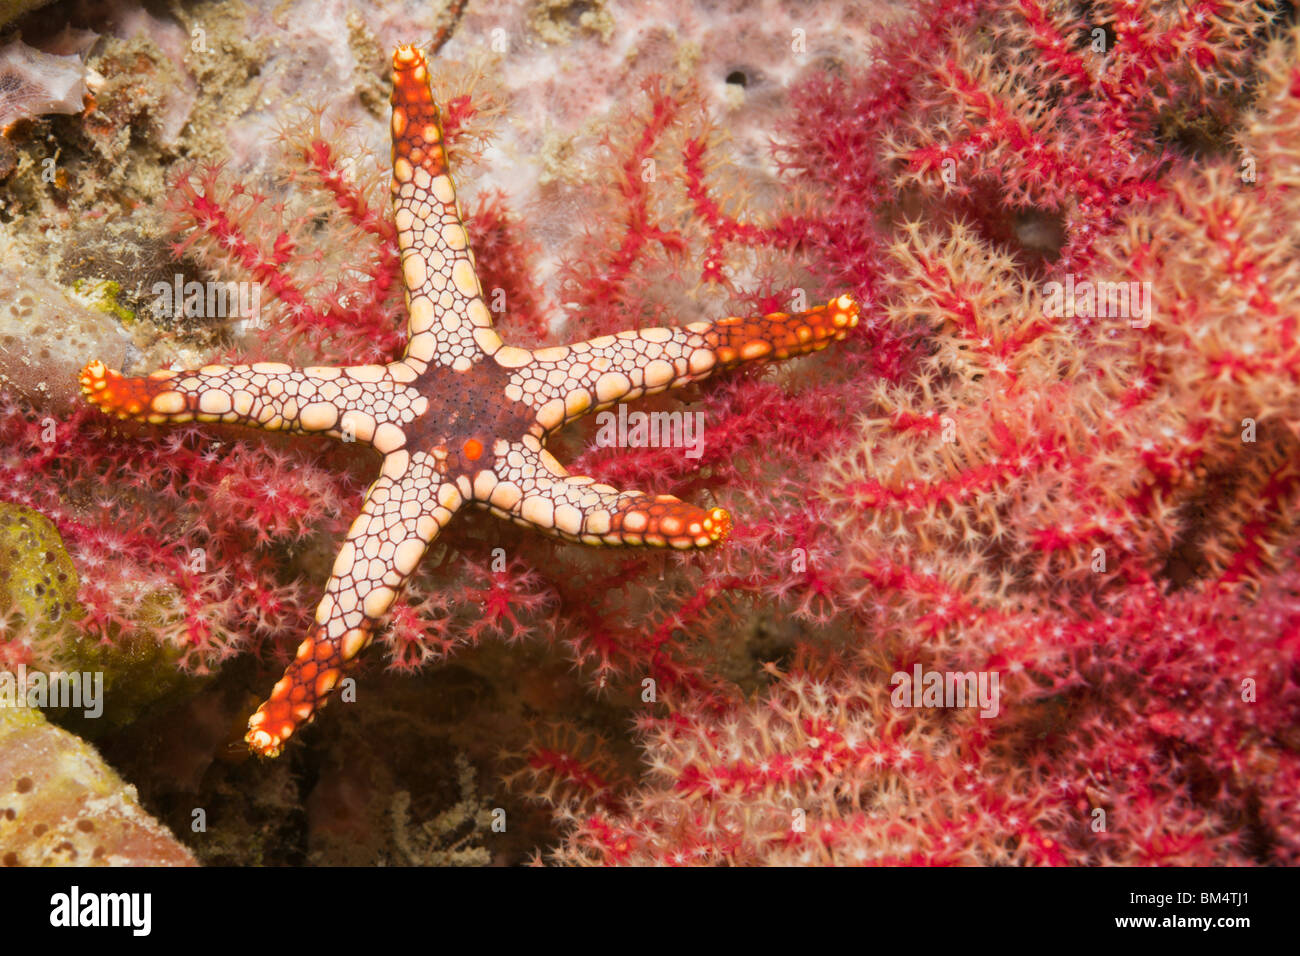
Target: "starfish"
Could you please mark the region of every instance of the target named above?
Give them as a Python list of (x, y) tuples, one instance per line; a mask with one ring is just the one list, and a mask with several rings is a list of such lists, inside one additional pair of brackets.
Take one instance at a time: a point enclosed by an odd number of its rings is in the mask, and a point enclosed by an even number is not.
[(257, 754), (276, 757), (292, 734), (312, 719), (339, 683), (344, 668), (366, 647), (431, 543), (459, 509), (469, 504), (568, 541), (594, 545), (637, 545), (703, 550), (727, 538), (731, 517), (721, 508), (702, 509), (672, 496), (618, 490), (588, 477), (571, 475), (544, 447), (549, 436), (576, 418), (620, 402), (678, 387), (732, 367), (810, 353), (842, 338), (857, 323), (858, 305), (846, 294), (812, 310), (627, 331), (570, 345), (529, 350), (505, 344), (495, 330), (484, 300), (447, 160), (439, 111), (432, 95), (424, 53), (412, 46), (398, 46), (393, 57), (391, 192), (407, 298), (407, 343), (402, 358), (386, 365), (293, 368), (276, 362), (162, 371), (129, 378), (95, 360), (84, 368), (79, 379), (86, 398), (105, 413), (150, 423), (219, 422), (368, 443), (383, 456), (380, 471), (341, 547), (314, 622), (282, 677), (249, 721), (246, 741)]

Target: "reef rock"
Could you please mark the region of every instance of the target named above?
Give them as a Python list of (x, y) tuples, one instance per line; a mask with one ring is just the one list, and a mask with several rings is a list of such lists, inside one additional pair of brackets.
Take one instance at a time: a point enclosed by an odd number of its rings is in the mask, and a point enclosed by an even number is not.
[(38, 709), (5, 707), (0, 709), (0, 863), (7, 865), (197, 865), (189, 851), (139, 805), (135, 788), (125, 783), (101, 758), (94, 748), (73, 735), (48, 723)]
[(0, 243), (0, 261), (7, 263), (0, 271), (0, 359), (0, 385), (11, 385), (36, 407), (60, 414), (68, 413), (80, 397), (77, 374), (89, 357), (102, 357), (105, 362), (127, 361), (130, 339), (110, 314), (92, 309), (69, 298), (61, 288), (35, 274), (6, 246)]
[(60, 56), (46, 53), (31, 47), (19, 40), (15, 40), (0, 48), (0, 129), (6, 129), (18, 120), (50, 113), (74, 114), (81, 112), (86, 91), (86, 72), (79, 55)]

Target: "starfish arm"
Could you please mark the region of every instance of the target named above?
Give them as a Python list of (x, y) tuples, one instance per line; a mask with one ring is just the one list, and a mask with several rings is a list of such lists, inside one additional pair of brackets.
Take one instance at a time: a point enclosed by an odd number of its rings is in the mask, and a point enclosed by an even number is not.
[(399, 46), (393, 55), (392, 138), (394, 216), (405, 281), (409, 296), (408, 341), (404, 358), (420, 372), (432, 362), (465, 371), (487, 352), (501, 348), (501, 339), (491, 327), (491, 315), (485, 304), (448, 165), (439, 110), (433, 98), (424, 53), (412, 46)]
[(621, 492), (590, 477), (570, 475), (531, 435), (520, 442), (504, 443), (491, 469), (477, 473), (473, 483), (473, 498), (478, 504), (505, 518), (564, 539), (592, 545), (632, 545), (667, 547), (678, 549), (706, 548), (725, 540), (730, 530), (730, 517), (723, 508), (703, 509), (669, 495), (650, 495), (637, 491)]
[(366, 646), (427, 549), (461, 504), (462, 498), (455, 485), (440, 478), (428, 456), (399, 452), (386, 458), (384, 473), (370, 488), (360, 515), (353, 523), (340, 550), (312, 627), (269, 697), (249, 720), (246, 740), (252, 749), (264, 756), (278, 756), (287, 738), (311, 720), (336, 687), (345, 668)]
[(784, 359), (817, 351), (843, 338), (858, 321), (858, 304), (845, 294), (818, 308), (795, 314), (776, 313), (748, 318), (732, 317), (674, 328), (662, 327), (625, 332), (570, 345), (530, 351), (507, 347), (494, 354), (497, 362), (513, 369), (506, 389), (510, 398), (530, 404), (537, 412), (539, 423), (547, 434), (590, 411), (707, 378), (714, 373), (749, 362), (761, 362)]
[[(390, 440), (389, 430), (398, 428), (394, 423), (408, 417), (419, 396), (388, 367), (375, 365), (340, 368), (324, 367), (297, 369), (278, 363), (231, 366), (212, 365), (187, 371), (162, 370), (145, 377), (126, 377), (96, 361), (83, 368), (79, 381), (87, 400), (108, 414), (156, 424), (175, 424), (192, 421), (232, 423), (272, 431), (328, 434), (335, 438), (373, 443)], [(415, 379), (409, 368), (395, 367), (404, 378)]]

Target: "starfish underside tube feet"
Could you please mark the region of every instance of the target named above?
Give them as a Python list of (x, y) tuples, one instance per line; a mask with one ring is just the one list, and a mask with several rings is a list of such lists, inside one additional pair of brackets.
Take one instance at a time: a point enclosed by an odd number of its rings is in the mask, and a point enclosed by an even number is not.
[(401, 45), (393, 55), (393, 206), (407, 299), (407, 345), (402, 358), (389, 364), (295, 369), (278, 363), (158, 371), (146, 377), (126, 377), (94, 360), (82, 370), (80, 381), (86, 399), (108, 414), (160, 425), (192, 421), (232, 423), (260, 429), (324, 434), (369, 444), (383, 456), (381, 469), (341, 547), (314, 622), (284, 675), (249, 721), (246, 741), (257, 754), (274, 757), (331, 695), (347, 665), (367, 646), (430, 544), (464, 504), (471, 504), (557, 537), (591, 545), (633, 545), (702, 550), (726, 539), (731, 517), (721, 508), (704, 509), (670, 496), (620, 490), (568, 472), (544, 448), (549, 436), (571, 420), (617, 403), (688, 384), (735, 366), (807, 354), (843, 339), (858, 320), (858, 304), (846, 294), (812, 310), (624, 332), (566, 346), (529, 350), (506, 345), (494, 329), (482, 293), (445, 151), (442, 126), (422, 50)]

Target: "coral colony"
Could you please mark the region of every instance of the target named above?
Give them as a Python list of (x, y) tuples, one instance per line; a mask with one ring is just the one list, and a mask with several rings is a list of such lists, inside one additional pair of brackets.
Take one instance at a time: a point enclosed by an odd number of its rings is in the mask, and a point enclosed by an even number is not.
[[(282, 762), (249, 762), (265, 778), (340, 735), (298, 731), (363, 661), (407, 671), (490, 650), (496, 638), (574, 667), (584, 707), (520, 673), (535, 719), (483, 775), (497, 793), (544, 806), (555, 829), (538, 837), (538, 859), (575, 864), (1300, 864), (1300, 536), (1300, 262), (1300, 29), (1269, 3), (1222, 0), (940, 0), (881, 30), (871, 55), (829, 71), (811, 58), (771, 131), (785, 193), (750, 196), (692, 83), (650, 79), (617, 110), (571, 232), (553, 250), (570, 346), (553, 344), (518, 215), (500, 195), (476, 196), (462, 218), (446, 157), (477, 159), (496, 103), (485, 86), (433, 100), (437, 61), (408, 46), (394, 54), (392, 199), (320, 120), (284, 138), (283, 194), (263, 195), (220, 166), (185, 171), (171, 194), (179, 255), (211, 280), (260, 286), (259, 320), (214, 365), (129, 379), (93, 361), (80, 379), (90, 402), (61, 417), (7, 390), (0, 394), (0, 508), (19, 512), (62, 615), (54, 628), (10, 611), (0, 658), (6, 670), (75, 671), (70, 646), (161, 645), (169, 672), (210, 673), (242, 653), (287, 671), (248, 724), (248, 744)], [(356, 457), (311, 433), (380, 451), (380, 474), (362, 497)], [(633, 424), (687, 422), (699, 442), (632, 440)], [(300, 556), (338, 550), (321, 600), (320, 581)], [(309, 434), (289, 442), (205, 423), (234, 423)], [(613, 405), (652, 393), (641, 410), (687, 417), (634, 420)], [(524, 527), (452, 516), (470, 502)], [(361, 706), (332, 708), (327, 720), (365, 720)]]

